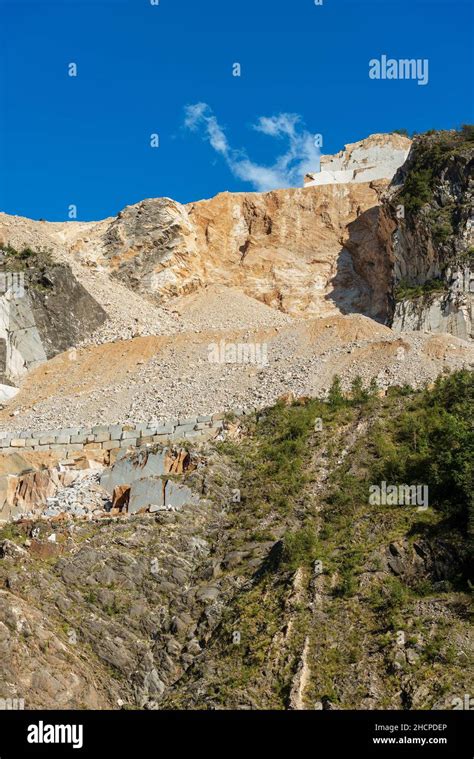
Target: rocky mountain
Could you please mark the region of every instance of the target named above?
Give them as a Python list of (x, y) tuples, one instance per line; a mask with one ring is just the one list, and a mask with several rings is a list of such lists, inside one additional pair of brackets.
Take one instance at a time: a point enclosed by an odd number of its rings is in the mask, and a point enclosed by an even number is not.
[[(166, 198), (144, 200), (103, 221), (51, 223), (0, 214), (0, 239), (5, 290), (0, 299), (0, 368), (3, 384), (0, 418), (0, 698), (25, 698), (26, 708), (105, 709), (451, 709), (455, 699), (469, 692), (468, 663), (473, 651), (468, 621), (469, 559), (473, 526), (472, 344), (472, 129), (415, 136), (373, 135), (321, 160), (321, 171), (308, 176), (305, 187), (261, 193), (227, 193), (185, 205)], [(387, 486), (396, 488), (396, 500), (386, 499)]]
[[(305, 317), (360, 313), (399, 329), (421, 329), (451, 333), (464, 338), (470, 335), (470, 271), (467, 267), (472, 240), (472, 140), (456, 132), (418, 136), (413, 143), (401, 134), (375, 135), (348, 146), (338, 154), (321, 158), (321, 171), (311, 176), (304, 188), (261, 193), (224, 193), (209, 200), (183, 205), (167, 198), (146, 200), (124, 209), (117, 217), (94, 223), (58, 223), (36, 222), (3, 215), (0, 219), (0, 238), (13, 244), (34, 242), (50, 248), (56, 259), (74, 264), (77, 276), (95, 272), (99, 278), (118, 281), (138, 294), (160, 305), (171, 304), (175, 298), (200, 291), (212, 285), (237, 288), (248, 296), (293, 316)], [(413, 297), (403, 298), (403, 288), (424, 287), (424, 296), (438, 279), (445, 280), (448, 292), (434, 300), (433, 307), (420, 309)], [(407, 206), (405, 219), (397, 218), (397, 207)], [(409, 201), (414, 194), (419, 200), (414, 204)]]
[(183, 205), (166, 198), (147, 200), (126, 208), (114, 218), (95, 223), (51, 224), (4, 217), (0, 219), (0, 235), (13, 243), (37, 240), (68, 260), (74, 259), (109, 274), (141, 294), (162, 303), (173, 297), (193, 292), (210, 284), (237, 287), (247, 295), (292, 315), (315, 316), (356, 312), (384, 321), (389, 313), (387, 298), (388, 284), (383, 243), (379, 220), (380, 196), (396, 169), (402, 162), (411, 143), (408, 139), (395, 134), (374, 136), (347, 148), (343, 158), (358, 178), (347, 177), (347, 182), (264, 193), (224, 193), (209, 200)]

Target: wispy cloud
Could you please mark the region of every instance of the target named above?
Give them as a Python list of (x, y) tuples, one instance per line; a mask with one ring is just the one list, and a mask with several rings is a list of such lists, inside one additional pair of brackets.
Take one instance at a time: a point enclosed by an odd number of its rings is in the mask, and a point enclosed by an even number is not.
[(317, 170), (320, 156), (319, 148), (314, 144), (314, 136), (306, 130), (299, 114), (282, 113), (269, 117), (260, 117), (252, 129), (279, 140), (285, 140), (287, 144), (284, 152), (280, 154), (269, 167), (256, 163), (249, 158), (245, 150), (238, 150), (231, 147), (224, 131), (210, 107), (205, 102), (186, 106), (184, 124), (187, 129), (201, 133), (203, 137), (219, 155), (223, 157), (233, 174), (243, 181), (250, 182), (257, 191), (265, 191), (285, 187), (302, 185), (304, 175), (308, 172)]

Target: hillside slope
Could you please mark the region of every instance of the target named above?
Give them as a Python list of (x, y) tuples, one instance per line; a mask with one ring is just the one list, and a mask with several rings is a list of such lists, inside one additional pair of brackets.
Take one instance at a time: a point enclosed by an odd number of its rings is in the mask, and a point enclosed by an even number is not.
[[(472, 520), (472, 434), (467, 421), (472, 412), (472, 377), (463, 372), (422, 393), (397, 392), (381, 400), (354, 387), (352, 400), (343, 399), (334, 386), (329, 404), (307, 399), (288, 406), (282, 403), (240, 423), (226, 442), (204, 446), (194, 453), (201, 461), (191, 481), (200, 502), (156, 515), (112, 516), (108, 519), (25, 521), (0, 530), (0, 580), (1, 678), (12, 697), (27, 693), (27, 708), (234, 708), (361, 709), (452, 708), (454, 699), (469, 691), (468, 663), (473, 650), (468, 625), (468, 588), (469, 514)], [(381, 482), (427, 483), (429, 506), (370, 504), (369, 485)]]

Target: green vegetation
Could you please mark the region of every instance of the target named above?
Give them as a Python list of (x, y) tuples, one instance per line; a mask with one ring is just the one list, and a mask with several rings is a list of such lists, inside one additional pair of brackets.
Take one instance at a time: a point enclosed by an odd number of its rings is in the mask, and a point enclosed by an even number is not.
[(438, 278), (434, 278), (422, 284), (410, 284), (403, 280), (399, 282), (395, 288), (394, 295), (397, 302), (404, 300), (412, 300), (419, 297), (426, 298), (433, 294), (447, 292), (447, 283), (443, 280)]
[(415, 213), (431, 200), (432, 196), (432, 189), (433, 171), (427, 168), (419, 168), (418, 170), (414, 170), (408, 175), (399, 199), (403, 204), (407, 213)]
[(465, 536), (473, 534), (474, 518), (474, 434), (472, 426), (474, 415), (474, 374), (467, 371), (461, 371), (444, 378), (439, 378), (432, 389), (414, 395), (412, 402), (393, 419), (391, 424), (380, 429), (375, 439), (375, 460), (373, 466), (375, 481), (384, 479), (388, 481), (408, 483), (422, 482), (428, 485), (431, 506), (456, 523)]
[(474, 246), (470, 246), (460, 257), (460, 263), (472, 267), (470, 268), (474, 268)]
[(54, 264), (50, 251), (45, 249), (34, 250), (28, 246), (18, 250), (10, 245), (4, 245), (0, 247), (0, 253), (3, 253), (3, 257), (0, 260), (0, 267), (5, 271), (22, 271), (31, 268), (43, 268)]
[(470, 124), (463, 124), (461, 127), (461, 133), (464, 139), (468, 141), (474, 141), (474, 125)]
[(363, 382), (361, 377), (358, 374), (353, 380), (351, 386), (351, 399), (356, 405), (363, 404), (368, 401), (369, 397), (369, 391), (364, 388)]
[(399, 129), (397, 129), (392, 132), (394, 134), (398, 134), (404, 136), (409, 137), (409, 133), (407, 129), (403, 128)]
[(332, 382), (328, 395), (328, 403), (332, 409), (336, 409), (344, 405), (344, 397), (342, 391), (342, 387), (340, 377), (337, 375), (335, 375)]
[(284, 537), (283, 544), (282, 563), (286, 568), (294, 570), (303, 565), (309, 564), (317, 558), (318, 554), (318, 543), (314, 527), (307, 526), (299, 530), (287, 532)]
[(24, 533), (13, 523), (9, 522), (4, 525), (0, 528), (0, 540), (9, 540), (17, 544), (21, 544), (25, 541), (26, 537)]
[[(470, 530), (473, 520), (473, 478), (474, 440), (470, 422), (474, 415), (474, 374), (464, 371), (440, 378), (430, 389), (414, 390), (408, 386), (393, 388), (381, 398), (375, 380), (367, 388), (359, 376), (354, 379), (349, 392), (344, 392), (339, 377), (334, 379), (327, 401), (303, 399), (288, 406), (282, 402), (246, 421), (248, 434), (240, 442), (219, 445), (241, 472), (241, 502), (233, 505), (226, 530), (230, 544), (270, 539), (276, 541), (265, 561), (240, 589), (227, 609), (208, 652), (216, 666), (205, 685), (211, 701), (228, 706), (249, 699), (264, 708), (287, 708), (304, 647), (310, 677), (304, 694), (309, 706), (327, 700), (345, 709), (365, 703), (367, 692), (358, 675), (361, 667), (383, 682), (383, 693), (377, 695), (377, 703), (397, 709), (407, 676), (415, 674), (425, 694), (417, 699), (430, 708), (443, 693), (450, 693), (452, 681), (464, 688), (465, 676), (459, 646), (449, 639), (453, 632), (464, 641), (469, 587), (467, 560)], [(423, 513), (412, 507), (368, 504), (368, 487), (382, 480), (394, 483), (427, 483), (430, 509)], [(436, 562), (414, 562), (415, 547), (435, 556), (438, 549), (452, 563), (441, 583), (436, 575)], [(442, 607), (449, 608), (449, 629), (444, 626)], [(228, 570), (244, 579), (242, 567)], [(316, 417), (323, 420), (322, 428), (314, 425)], [(398, 642), (402, 630), (404, 643)]]
[(222, 444), (221, 451), (230, 453), (242, 468), (243, 474), (241, 485), (241, 507), (243, 511), (251, 504), (256, 513), (265, 513), (274, 508), (284, 512), (289, 510), (290, 504), (303, 489), (307, 481), (305, 470), (305, 457), (308, 436), (313, 432), (316, 417), (321, 417), (323, 404), (317, 401), (310, 401), (306, 404), (296, 404), (287, 407), (282, 403), (278, 403), (258, 419), (253, 427), (251, 437), (241, 444)]
[[(408, 217), (419, 211), (424, 205), (432, 200), (434, 189), (443, 168), (451, 157), (467, 149), (472, 149), (472, 144), (474, 128), (472, 125), (463, 125), (459, 131), (428, 132), (416, 141), (413, 148), (412, 165), (403, 187), (397, 198), (397, 203), (403, 203)], [(444, 220), (443, 227), (446, 235), (448, 220)]]
[[(283, 512), (291, 517), (312, 482), (308, 459), (312, 447), (319, 444), (320, 436), (326, 438), (331, 458), (339, 455), (338, 445), (332, 448), (337, 429), (364, 419), (370, 419), (369, 432), (360, 438), (346, 465), (333, 468), (324, 520), (319, 531), (315, 530), (311, 499), (306, 502), (305, 521), (288, 530), (283, 539), (282, 566), (293, 569), (307, 565), (317, 557), (332, 556), (338, 544), (346, 547), (338, 553), (343, 595), (352, 593), (352, 579), (362, 558), (351, 543), (349, 535), (358, 515), (366, 515), (368, 507), (367, 483), (382, 481), (410, 484), (422, 483), (428, 485), (430, 509), (428, 515), (405, 509), (395, 510), (391, 518), (395, 528), (407, 531), (416, 525), (422, 533), (441, 519), (446, 519), (464, 541), (471, 535), (474, 524), (474, 434), (470, 420), (474, 417), (474, 375), (467, 371), (461, 371), (437, 380), (433, 388), (415, 392), (410, 386), (392, 388), (385, 398), (380, 399), (375, 381), (366, 389), (359, 376), (353, 380), (350, 395), (343, 394), (338, 377), (334, 380), (328, 401), (313, 400), (289, 406), (278, 404), (267, 412), (255, 425), (244, 452), (240, 450), (240, 459), (244, 467), (239, 519), (251, 508), (253, 515)], [(323, 433), (314, 433), (315, 416), (323, 419)]]

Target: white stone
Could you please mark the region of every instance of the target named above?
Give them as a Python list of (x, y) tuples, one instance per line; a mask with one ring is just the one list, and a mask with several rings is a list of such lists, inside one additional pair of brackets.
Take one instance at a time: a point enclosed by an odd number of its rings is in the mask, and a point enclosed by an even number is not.
[(392, 179), (399, 167), (406, 161), (412, 142), (407, 138), (397, 134), (374, 134), (361, 141), (346, 145), (344, 149), (335, 155), (321, 156), (320, 171), (315, 173), (307, 174), (305, 178), (305, 187), (329, 184), (370, 182), (379, 179)]
[(0, 402), (6, 402), (10, 400), (19, 392), (19, 388), (13, 387), (8, 385), (0, 384)]

